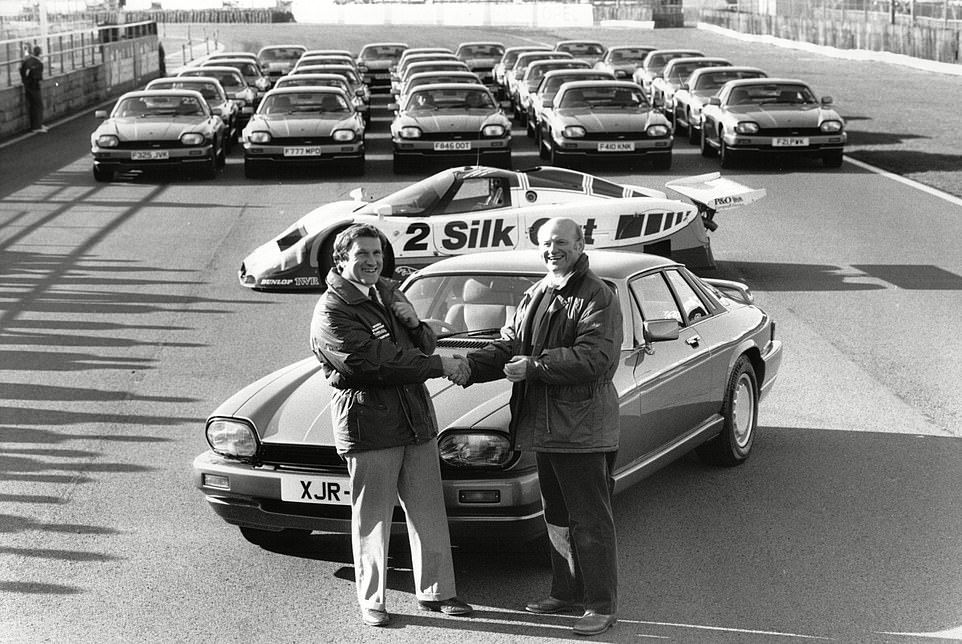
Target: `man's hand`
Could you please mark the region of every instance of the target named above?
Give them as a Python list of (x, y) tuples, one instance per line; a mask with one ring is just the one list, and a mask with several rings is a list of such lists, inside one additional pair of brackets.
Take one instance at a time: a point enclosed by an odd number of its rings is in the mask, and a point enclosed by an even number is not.
[(420, 321), (414, 308), (411, 304), (405, 301), (397, 300), (391, 304), (392, 312), (404, 325), (411, 329), (419, 327)]
[(507, 379), (512, 382), (520, 382), (526, 380), (534, 371), (537, 367), (536, 360), (530, 356), (513, 356), (504, 366), (503, 371)]
[(464, 356), (459, 355), (455, 355), (450, 358), (442, 357), (442, 362), (445, 376), (454, 384), (464, 386), (468, 381), (470, 377), (470, 365), (468, 361)]

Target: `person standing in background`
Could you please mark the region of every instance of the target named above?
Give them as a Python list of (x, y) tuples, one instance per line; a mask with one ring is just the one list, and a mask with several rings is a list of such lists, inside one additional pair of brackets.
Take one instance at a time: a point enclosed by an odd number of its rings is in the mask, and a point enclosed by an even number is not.
[(40, 57), (42, 52), (41, 47), (35, 45), (22, 62), (19, 70), (25, 93), (31, 132), (44, 133), (48, 130), (43, 124), (43, 102), (41, 88), (41, 82), (43, 78), (44, 65)]

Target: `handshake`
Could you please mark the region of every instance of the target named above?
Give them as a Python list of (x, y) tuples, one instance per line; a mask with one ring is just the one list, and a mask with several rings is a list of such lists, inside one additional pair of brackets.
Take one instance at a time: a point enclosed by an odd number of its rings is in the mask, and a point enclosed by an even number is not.
[(466, 357), (459, 355), (455, 355), (452, 357), (442, 357), (444, 376), (453, 383), (461, 386), (465, 386), (470, 378), (471, 372), (470, 364)]

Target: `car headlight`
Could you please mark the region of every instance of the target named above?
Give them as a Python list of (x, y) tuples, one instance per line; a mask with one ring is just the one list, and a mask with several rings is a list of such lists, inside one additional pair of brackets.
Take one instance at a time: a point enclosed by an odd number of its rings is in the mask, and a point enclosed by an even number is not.
[(566, 126), (563, 131), (563, 136), (566, 138), (581, 138), (585, 136), (586, 132), (585, 128), (581, 126)]
[(181, 135), (180, 140), (183, 145), (188, 145), (192, 146), (199, 145), (203, 144), (205, 140), (205, 136), (203, 134), (195, 132), (189, 132)]
[(271, 136), (269, 132), (263, 131), (255, 131), (248, 136), (248, 140), (252, 143), (259, 144), (268, 144), (271, 140)]
[(352, 141), (356, 138), (356, 134), (353, 130), (343, 129), (333, 131), (333, 140), (340, 142), (348, 142)]
[(257, 454), (258, 442), (254, 428), (247, 422), (229, 418), (213, 418), (208, 420), (206, 431), (206, 438), (212, 450), (222, 456), (241, 459), (249, 459)]
[(97, 140), (97, 144), (99, 147), (110, 148), (118, 147), (119, 143), (119, 138), (115, 135), (108, 135), (107, 134), (98, 136)]
[(652, 125), (647, 128), (646, 132), (649, 137), (661, 137), (669, 135), (670, 131), (668, 126), (661, 124)]
[(739, 122), (735, 127), (735, 132), (739, 134), (756, 134), (760, 129), (758, 124), (754, 122)]
[(510, 445), (510, 440), (508, 436), (500, 432), (479, 430), (455, 430), (445, 432), (439, 439), (439, 450), (440, 456), (445, 465), (454, 468), (499, 468), (505, 465), (513, 455)]
[(400, 128), (399, 132), (399, 136), (404, 139), (413, 139), (422, 137), (422, 132), (420, 128), (413, 126), (405, 126)]
[(843, 128), (842, 122), (835, 120), (824, 121), (820, 126), (820, 131), (827, 133), (835, 133), (840, 132)]
[(482, 130), (482, 136), (487, 137), (500, 137), (505, 134), (505, 130), (504, 126), (500, 125), (486, 125)]

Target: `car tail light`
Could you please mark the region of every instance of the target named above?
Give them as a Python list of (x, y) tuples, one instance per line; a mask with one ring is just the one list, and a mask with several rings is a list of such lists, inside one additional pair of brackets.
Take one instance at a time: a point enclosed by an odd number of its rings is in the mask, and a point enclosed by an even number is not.
[(247, 422), (239, 419), (215, 417), (208, 420), (206, 428), (206, 438), (212, 450), (222, 456), (244, 460), (249, 460), (257, 454), (258, 442), (254, 428)]

